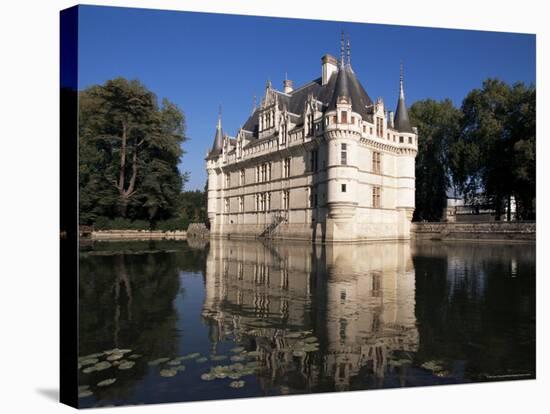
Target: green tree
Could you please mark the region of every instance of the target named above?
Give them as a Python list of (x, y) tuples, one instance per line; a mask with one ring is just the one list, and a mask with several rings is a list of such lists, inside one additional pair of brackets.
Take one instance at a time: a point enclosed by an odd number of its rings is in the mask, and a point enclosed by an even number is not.
[(460, 189), (469, 201), (479, 200), (481, 195), (495, 210), (496, 219), (499, 219), (513, 196), (517, 199), (520, 218), (534, 218), (535, 176), (535, 125), (536, 121), (535, 106), (535, 87), (527, 87), (522, 83), (518, 83), (511, 87), (504, 82), (494, 79), (487, 79), (483, 84), (481, 89), (472, 90), (463, 101), (462, 108), (461, 137), (451, 148), (450, 154), (451, 166)]
[(418, 128), (419, 140), (418, 144), (419, 148), (416, 163), (416, 188), (415, 199), (416, 207), (413, 219), (418, 221), (422, 220), (437, 221), (441, 219), (443, 210), (446, 205), (446, 198), (447, 190), (453, 183), (448, 157), (450, 148), (456, 141), (459, 135), (461, 112), (447, 99), (439, 102), (431, 99), (414, 102), (410, 109), (411, 122)]
[(159, 106), (156, 96), (137, 80), (128, 81), (122, 77), (107, 81), (104, 85), (96, 85), (83, 90), (79, 97), (79, 154), (80, 214), (82, 223), (92, 223), (100, 216), (147, 220), (153, 222), (173, 217), (177, 210), (179, 197), (186, 177), (179, 172), (178, 167), (183, 151), (181, 146), (186, 139), (184, 114), (176, 105), (164, 99)]

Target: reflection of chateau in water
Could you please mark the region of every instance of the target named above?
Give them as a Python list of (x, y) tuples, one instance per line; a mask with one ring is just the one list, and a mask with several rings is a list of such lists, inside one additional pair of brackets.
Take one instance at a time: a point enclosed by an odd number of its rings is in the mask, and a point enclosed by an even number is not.
[[(290, 392), (329, 388), (348, 389), (352, 378), (361, 373), (376, 378), (384, 378), (390, 357), (400, 351), (416, 351), (418, 344), (415, 314), (415, 276), (408, 244), (391, 243), (379, 244), (317, 246), (304, 244), (264, 244), (257, 242), (222, 240), (211, 240), (206, 273), (206, 296), (202, 314), (210, 325), (213, 353), (221, 340), (234, 339), (260, 352), (263, 369), (260, 380), (264, 389), (277, 386)], [(297, 337), (297, 332), (319, 338), (320, 348), (318, 352), (300, 352), (303, 338)]]

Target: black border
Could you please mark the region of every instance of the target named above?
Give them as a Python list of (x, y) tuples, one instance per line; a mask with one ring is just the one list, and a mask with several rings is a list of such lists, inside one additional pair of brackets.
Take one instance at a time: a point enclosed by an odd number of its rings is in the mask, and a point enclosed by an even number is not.
[(60, 402), (78, 409), (78, 369), (77, 364), (78, 350), (78, 186), (78, 6), (60, 11), (60, 339)]

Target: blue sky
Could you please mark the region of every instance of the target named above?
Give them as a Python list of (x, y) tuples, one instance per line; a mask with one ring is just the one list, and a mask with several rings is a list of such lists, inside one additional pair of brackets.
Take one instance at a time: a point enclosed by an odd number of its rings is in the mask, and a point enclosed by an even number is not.
[(79, 14), (79, 89), (119, 76), (141, 81), (160, 98), (165, 97), (179, 106), (186, 115), (188, 140), (184, 145), (185, 154), (179, 169), (191, 173), (186, 189), (202, 189), (206, 181), (204, 157), (213, 140), (219, 103), (223, 109), (223, 126), (226, 133), (234, 135), (252, 111), (254, 95), (261, 99), (267, 79), (280, 89), (286, 72), (296, 87), (321, 76), (321, 56), (328, 52), (338, 57), (341, 30), (350, 35), (352, 67), (372, 99), (381, 96), (392, 110), (397, 100), (400, 60), (405, 64), (405, 89), (407, 105), (426, 98), (441, 99), (450, 98), (458, 107), (469, 90), (480, 86), (487, 77), (496, 77), (510, 83), (520, 81), (535, 84), (536, 44), (534, 35), (321, 21), (123, 8), (83, 6)]

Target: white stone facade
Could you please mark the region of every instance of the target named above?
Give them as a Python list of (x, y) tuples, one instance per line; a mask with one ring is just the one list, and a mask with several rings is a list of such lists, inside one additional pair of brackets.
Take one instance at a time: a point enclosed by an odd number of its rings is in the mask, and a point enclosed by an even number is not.
[(292, 82), (285, 81), (285, 92), (275, 90), (269, 82), (260, 105), (234, 138), (222, 134), (219, 120), (214, 146), (206, 158), (208, 177), (208, 213), (212, 236), (251, 237), (266, 236), (274, 238), (301, 239), (323, 242), (409, 239), (411, 218), (415, 205), (415, 160), (418, 144), (416, 129), (410, 127), (404, 104), (403, 81), (395, 119), (380, 98), (372, 102), (356, 78), (350, 65), (348, 51), (348, 64), (344, 63), (343, 53), (339, 63), (330, 55), (323, 56), (321, 77), (297, 89), (292, 89)]

